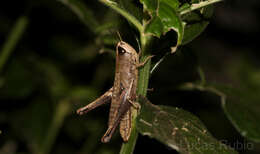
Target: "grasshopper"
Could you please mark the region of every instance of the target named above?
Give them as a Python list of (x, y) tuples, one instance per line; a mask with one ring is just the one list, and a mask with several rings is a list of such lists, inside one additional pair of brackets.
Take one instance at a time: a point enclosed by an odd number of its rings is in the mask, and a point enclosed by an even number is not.
[(152, 56), (147, 57), (143, 63), (139, 63), (139, 54), (142, 52), (137, 53), (135, 49), (127, 43), (123, 41), (119, 41), (116, 47), (116, 66), (114, 84), (112, 88), (111, 88), (101, 96), (97, 99), (91, 103), (77, 110), (78, 115), (82, 115), (95, 108), (104, 104), (111, 102), (109, 115), (108, 128), (101, 140), (101, 142), (105, 143), (109, 142), (118, 125), (120, 125), (120, 133), (123, 141), (127, 142), (129, 138), (131, 133), (132, 115), (132, 110), (140, 108), (140, 105), (136, 101), (136, 93), (138, 77), (138, 68), (144, 65)]

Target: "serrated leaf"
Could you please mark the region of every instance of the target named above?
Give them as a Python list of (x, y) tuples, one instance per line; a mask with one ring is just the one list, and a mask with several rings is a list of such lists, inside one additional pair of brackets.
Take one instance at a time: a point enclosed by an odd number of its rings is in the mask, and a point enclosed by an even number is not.
[(139, 132), (143, 135), (147, 135), (158, 140), (164, 144), (176, 150), (181, 153), (186, 154), (206, 154), (210, 153), (219, 154), (232, 154), (237, 152), (225, 145), (216, 140), (207, 130), (206, 128), (198, 118), (190, 113), (181, 109), (167, 106), (159, 106), (151, 104), (147, 99), (143, 97), (139, 97), (139, 101), (142, 105), (140, 114), (137, 119), (137, 128)]
[(176, 46), (172, 48), (172, 52), (175, 52), (178, 45), (180, 45), (184, 34), (184, 26), (178, 13), (177, 14), (177, 9), (180, 3), (176, 0), (171, 0), (173, 1), (167, 0), (160, 0), (162, 1), (155, 0), (149, 1), (151, 0), (141, 0), (142, 5), (143, 4), (145, 11), (147, 11), (151, 18), (146, 24), (145, 33), (145, 34), (149, 35), (153, 35), (157, 37), (159, 37), (162, 35), (167, 33), (168, 31), (173, 30), (177, 33), (177, 41)]

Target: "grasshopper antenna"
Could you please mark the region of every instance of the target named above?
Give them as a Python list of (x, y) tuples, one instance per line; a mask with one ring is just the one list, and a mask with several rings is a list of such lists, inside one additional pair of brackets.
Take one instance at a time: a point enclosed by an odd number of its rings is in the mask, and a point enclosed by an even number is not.
[(122, 38), (118, 30), (117, 33), (117, 34), (120, 40), (121, 42), (122, 40)]
[(135, 37), (138, 47), (138, 51), (139, 49), (138, 53), (140, 57), (141, 55), (140, 56), (141, 53), (141, 48), (140, 43), (136, 35)]

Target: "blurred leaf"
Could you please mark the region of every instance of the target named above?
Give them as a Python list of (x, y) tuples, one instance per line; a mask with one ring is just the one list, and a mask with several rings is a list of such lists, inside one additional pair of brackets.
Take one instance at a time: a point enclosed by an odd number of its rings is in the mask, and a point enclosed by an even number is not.
[(91, 101), (92, 97), (93, 98), (99, 97), (97, 96), (97, 92), (96, 89), (88, 87), (79, 86), (71, 88), (71, 90), (67, 98), (70, 100), (78, 102), (80, 101), (81, 103), (81, 101), (85, 103), (87, 102), (85, 101)]
[(79, 0), (57, 0), (59, 1), (70, 8), (80, 19), (92, 32), (96, 32), (96, 28), (97, 28), (99, 24), (95, 17), (93, 12), (85, 5), (84, 4), (84, 3)]
[(229, 66), (225, 68), (227, 69), (226, 72), (229, 77), (236, 82), (239, 83), (240, 89), (248, 89), (251, 91), (245, 90), (244, 91), (245, 94), (250, 95), (255, 94), (260, 92), (260, 73), (258, 61), (257, 59), (254, 59), (254, 57), (249, 57), (246, 53), (248, 52), (244, 52), (243, 54), (238, 56), (238, 53), (232, 60), (226, 60), (229, 62)]
[(171, 51), (174, 53), (178, 45), (180, 45), (183, 38), (184, 32), (184, 26), (179, 15), (177, 11), (178, 5), (179, 7), (179, 2), (176, 0), (168, 1), (170, 0), (164, 0), (160, 1), (156, 0), (141, 0), (144, 6), (144, 10), (147, 11), (151, 18), (146, 24), (145, 33), (148, 34), (155, 35), (153, 36), (159, 37), (163, 34), (166, 34), (168, 31), (173, 30), (177, 33), (178, 38), (177, 39), (177, 43), (175, 47), (172, 47)]
[(244, 89), (243, 91), (239, 89), (230, 87), (226, 85), (225, 86), (218, 84), (208, 84), (204, 86), (199, 84), (191, 83), (186, 83), (180, 88), (187, 90), (193, 90), (208, 91), (220, 96), (221, 104), (224, 111), (228, 118), (241, 135), (251, 140), (256, 142), (260, 142), (260, 123), (259, 125), (260, 118), (260, 114), (259, 112), (260, 108), (259, 99), (258, 95), (253, 92), (249, 96), (248, 91), (249, 90)]
[(143, 28), (140, 22), (136, 17), (126, 10), (116, 2), (109, 0), (98, 0), (115, 11), (119, 14), (123, 16), (125, 18), (137, 28), (139, 32), (142, 32), (143, 30)]
[(135, 0), (118, 0), (118, 1), (120, 5), (121, 6), (130, 13), (137, 19), (140, 21), (138, 22), (142, 22), (143, 16), (142, 8), (137, 5), (138, 3), (135, 2)]
[(2, 78), (2, 86), (0, 89), (0, 97), (3, 98), (15, 99), (28, 97), (33, 91), (36, 87), (37, 83), (37, 78), (34, 78), (38, 75), (35, 75), (32, 71), (25, 63), (18, 59), (13, 60), (11, 63), (7, 68), (7, 72), (6, 70), (3, 80)]
[(67, 94), (69, 90), (69, 83), (57, 65), (56, 63), (56, 66), (53, 62), (46, 60), (47, 61), (42, 60), (40, 61), (35, 62), (36, 68), (38, 68), (44, 79), (44, 81), (46, 85), (49, 90), (51, 95), (56, 99), (58, 98), (62, 98), (67, 95)]
[(34, 100), (33, 101), (31, 105), (12, 114), (10, 114), (11, 120), (13, 122), (9, 123), (11, 124), (13, 128), (22, 140), (26, 140), (27, 145), (30, 149), (30, 150), (34, 152), (38, 152), (38, 150), (43, 141), (43, 140), (46, 135), (48, 128), (49, 127), (52, 115), (53, 115), (51, 111), (52, 106), (46, 98), (39, 97)]
[(53, 116), (52, 123), (51, 121), (50, 126), (47, 131), (44, 132), (46, 133), (42, 141), (40, 148), (37, 153), (39, 154), (43, 154), (50, 153), (52, 147), (55, 142), (57, 136), (59, 131), (62, 126), (66, 116), (68, 115), (70, 110), (71, 106), (70, 102), (64, 99), (65, 100), (61, 100), (57, 106)]
[(55, 141), (56, 137), (59, 133), (59, 130), (63, 124), (64, 119), (68, 114), (70, 110), (70, 103), (65, 100), (60, 101), (55, 110), (53, 114), (50, 110), (54, 107), (48, 100), (40, 97), (36, 100), (34, 100), (32, 105), (21, 111), (16, 113), (11, 116), (12, 122), (14, 128), (21, 137), (21, 138), (26, 140), (30, 149), (33, 153), (42, 154), (49, 153), (50, 150)]
[[(210, 92), (219, 96), (223, 110), (226, 115), (233, 125), (238, 131), (241, 135), (251, 140), (256, 142), (260, 142), (260, 127), (259, 123), (260, 117), (260, 104), (259, 102), (260, 100), (258, 95), (260, 91), (260, 74), (259, 67), (254, 63), (254, 59), (249, 57), (247, 54), (243, 53), (244, 54), (233, 56), (232, 54), (232, 59), (228, 58), (224, 58), (227, 60), (218, 61), (220, 60), (216, 59), (218, 66), (217, 64), (216, 68), (210, 67), (206, 69), (213, 70), (214, 74), (214, 80), (220, 80), (224, 77), (223, 83), (226, 83), (226, 85), (218, 83), (212, 82), (212, 78), (208, 83), (195, 82), (197, 83), (187, 83), (182, 86), (182, 89), (189, 90), (197, 90)], [(221, 74), (215, 73), (216, 69), (221, 69), (216, 72), (221, 72)], [(224, 64), (220, 67), (220, 63)], [(214, 58), (209, 60), (214, 61)]]
[[(75, 63), (80, 61), (89, 62), (93, 61), (98, 54), (97, 50), (98, 47), (96, 43), (93, 43), (93, 41), (88, 42), (84, 42), (84, 44), (80, 43), (80, 41), (73, 37), (69, 36), (54, 36), (50, 41), (54, 51), (56, 51), (57, 55), (61, 57), (63, 59), (69, 62)], [(103, 40), (101, 40), (100, 39), (99, 44), (105, 43)], [(104, 37), (100, 38), (101, 39)]]
[(223, 86), (215, 86), (217, 89), (224, 93), (224, 95), (220, 95), (221, 99), (222, 107), (229, 119), (235, 127), (240, 133), (243, 136), (247, 138), (256, 142), (260, 142), (260, 122), (259, 124), (260, 118), (260, 105), (259, 100), (260, 102), (259, 95), (258, 97), (257, 93), (255, 97), (250, 97), (249, 95), (245, 95), (244, 91), (240, 91), (237, 89), (235, 89)]
[(140, 114), (137, 119), (137, 128), (139, 132), (143, 135), (147, 135), (158, 140), (168, 146), (176, 150), (181, 153), (186, 154), (200, 154), (204, 153), (206, 154), (211, 153), (218, 154), (225, 154), (238, 153), (229, 147), (221, 143), (214, 138), (207, 130), (200, 120), (196, 117), (190, 113), (181, 109), (167, 106), (159, 106), (151, 104), (147, 99), (143, 97), (139, 97), (139, 101), (142, 105)]
[(2, 72), (2, 70), (10, 55), (14, 49), (17, 43), (24, 32), (28, 24), (28, 18), (23, 16), (19, 18), (18, 18), (8, 37), (6, 41), (3, 46), (3, 47), (0, 51), (1, 51), (0, 58), (0, 72)]
[[(102, 136), (104, 132), (104, 128), (102, 127), (102, 123), (94, 118), (92, 119), (87, 118), (87, 122), (86, 119), (83, 119), (82, 123), (86, 126), (80, 129), (84, 129), (84, 132), (88, 132), (86, 137), (85, 135), (84, 137), (86, 138), (85, 142), (82, 147), (79, 151), (79, 154), (94, 153), (95, 149), (95, 148), (102, 149), (100, 145), (100, 140), (99, 140), (101, 136)], [(74, 128), (75, 131), (79, 131), (77, 130)], [(90, 125), (91, 123), (91, 127)]]

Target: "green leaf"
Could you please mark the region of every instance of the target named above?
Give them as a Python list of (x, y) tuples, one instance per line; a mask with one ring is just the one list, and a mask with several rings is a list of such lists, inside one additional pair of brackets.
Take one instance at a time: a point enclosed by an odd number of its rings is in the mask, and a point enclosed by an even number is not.
[(223, 1), (221, 0), (203, 0), (205, 1), (201, 0), (192, 0), (192, 2), (191, 0), (192, 4), (188, 4), (186, 3), (182, 6), (180, 7), (178, 11), (179, 11), (181, 15), (189, 13), (195, 10), (197, 10), (207, 6), (211, 6), (209, 5), (219, 2)]
[(143, 97), (139, 97), (139, 101), (142, 105), (140, 114), (137, 119), (137, 128), (139, 132), (143, 135), (147, 135), (152, 138), (159, 140), (159, 141), (183, 154), (206, 154), (210, 153), (219, 154), (232, 154), (237, 152), (225, 145), (216, 140), (207, 130), (201, 121), (196, 117), (190, 113), (181, 109), (167, 106), (159, 106), (151, 104), (147, 99)]
[(251, 140), (256, 142), (260, 142), (260, 125), (259, 123), (260, 119), (260, 115), (259, 111), (260, 107), (259, 100), (260, 102), (259, 96), (257, 100), (257, 96), (256, 98), (250, 97), (243, 92), (236, 89), (225, 87), (220, 87), (216, 88), (219, 89), (222, 93), (223, 91), (225, 95), (221, 95), (221, 99), (222, 107), (229, 120), (231, 121), (235, 128), (239, 131), (241, 135)]
[[(178, 9), (178, 13), (180, 14), (182, 19), (185, 23), (184, 35), (182, 43), (183, 45), (188, 43), (190, 42), (201, 34), (205, 29), (209, 23), (209, 18), (212, 16), (213, 12), (213, 5), (210, 4), (216, 3), (221, 1), (223, 0), (210, 0), (204, 1), (192, 0), (192, 4), (185, 3)], [(198, 11), (193, 11), (196, 10)]]
[[(214, 8), (212, 7), (214, 6), (210, 6), (203, 8), (199, 11), (193, 12), (188, 13), (181, 16), (182, 20), (185, 22), (185, 26), (183, 39), (182, 43), (183, 45), (188, 43), (190, 42), (201, 34), (205, 29), (209, 23), (209, 20), (213, 13)], [(183, 8), (185, 6), (184, 4)]]
[[(260, 142), (260, 127), (259, 123), (260, 117), (260, 105), (259, 101), (260, 83), (260, 74), (259, 67), (253, 57), (248, 56), (246, 52), (232, 56), (232, 58), (222, 58), (220, 62), (221, 55), (215, 54), (214, 57), (209, 58), (212, 53), (206, 52), (200, 52), (201, 60), (211, 61), (211, 65), (204, 66), (207, 71), (208, 76), (210, 81), (207, 83), (187, 83), (181, 87), (182, 89), (189, 90), (196, 90), (210, 92), (220, 97), (221, 105), (223, 110), (225, 114), (232, 124), (241, 135), (248, 139), (256, 142)], [(227, 85), (211, 82), (214, 80), (221, 81)]]
[(224, 86), (219, 84), (208, 84), (204, 86), (194, 83), (187, 83), (181, 87), (183, 88), (181, 89), (192, 90), (208, 91), (220, 96), (221, 104), (224, 111), (228, 118), (241, 135), (251, 140), (256, 142), (260, 142), (260, 127), (259, 120), (260, 122), (260, 117), (259, 108), (260, 110), (259, 97), (253, 92), (252, 91), (252, 95), (248, 94), (248, 90), (244, 90), (242, 91), (236, 88), (236, 89), (228, 86)]
[(145, 34), (154, 36), (159, 37), (163, 34), (165, 34), (171, 30), (174, 30), (177, 34), (177, 45), (172, 48), (172, 52), (176, 52), (177, 46), (181, 44), (183, 38), (184, 32), (184, 26), (180, 17), (177, 11), (178, 5), (179, 7), (179, 2), (176, 0), (171, 0), (173, 1), (167, 0), (160, 0), (162, 1), (154, 0), (153, 1), (147, 0), (140, 0), (144, 7), (144, 10), (147, 11), (150, 16), (151, 19), (147, 22), (146, 21)]

